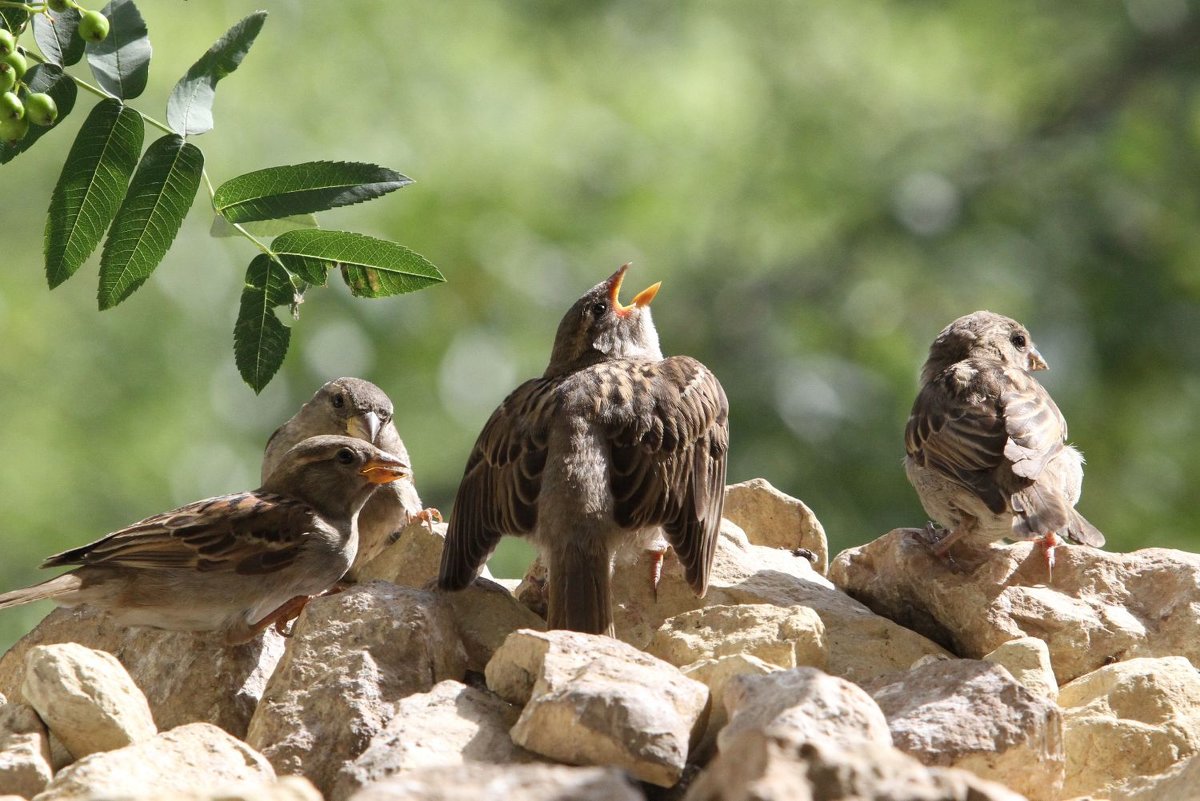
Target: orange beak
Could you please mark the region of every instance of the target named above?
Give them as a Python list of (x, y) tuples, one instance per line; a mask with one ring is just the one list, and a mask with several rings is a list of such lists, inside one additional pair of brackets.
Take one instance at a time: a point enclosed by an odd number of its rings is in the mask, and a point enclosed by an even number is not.
[(402, 461), (393, 457), (386, 455), (380, 458), (374, 458), (368, 461), (364, 467), (360, 470), (360, 474), (367, 478), (372, 484), (386, 484), (407, 477), (411, 475), (409, 466)]
[(653, 300), (661, 285), (660, 281), (639, 292), (628, 306), (621, 304), (618, 297), (624, 276), (631, 264), (627, 263), (619, 268), (608, 280), (611, 306), (616, 313), (621, 316), (627, 316), (633, 309), (648, 306)]

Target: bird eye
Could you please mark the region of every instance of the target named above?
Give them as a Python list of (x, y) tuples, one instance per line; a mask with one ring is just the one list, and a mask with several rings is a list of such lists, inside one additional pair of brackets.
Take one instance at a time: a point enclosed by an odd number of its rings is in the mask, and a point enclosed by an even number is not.
[(345, 396), (339, 393), (333, 396), (331, 402), (334, 407), (339, 409), (345, 406)]
[(1016, 333), (1011, 336), (1010, 340), (1014, 346), (1020, 349), (1025, 349), (1027, 342), (1026, 337), (1022, 334)]
[(590, 309), (593, 316), (598, 317), (604, 315), (608, 310), (608, 303), (600, 301), (593, 303)]
[(352, 464), (355, 460), (355, 453), (349, 448), (342, 448), (337, 452), (335, 457), (338, 463), (345, 465)]

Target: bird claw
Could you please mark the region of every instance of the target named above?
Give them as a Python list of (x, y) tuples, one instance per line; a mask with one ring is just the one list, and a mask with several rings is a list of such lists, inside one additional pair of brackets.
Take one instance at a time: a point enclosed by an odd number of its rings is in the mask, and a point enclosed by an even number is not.
[(654, 600), (657, 604), (658, 598), (658, 587), (661, 581), (662, 573), (662, 568), (665, 556), (665, 551), (656, 551), (652, 550), (647, 552), (650, 557), (649, 571), (651, 588)]
[(427, 507), (414, 515), (414, 519), (421, 521), (430, 533), (433, 533), (435, 523), (443, 523), (443, 516), (437, 508), (431, 507)]
[(1056, 560), (1055, 555), (1055, 548), (1062, 543), (1055, 532), (1049, 532), (1040, 539), (1044, 552), (1048, 575), (1047, 580), (1048, 585), (1053, 582), (1053, 569)]

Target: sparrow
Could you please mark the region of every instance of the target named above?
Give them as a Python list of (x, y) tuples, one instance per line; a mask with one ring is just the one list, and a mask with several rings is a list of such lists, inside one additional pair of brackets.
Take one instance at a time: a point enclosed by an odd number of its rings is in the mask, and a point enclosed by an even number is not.
[(73, 570), (34, 586), (0, 595), (0, 609), (46, 598), (67, 607), (85, 604), (109, 611), (120, 625), (199, 631), (222, 631), (230, 645), (251, 640), (272, 623), (279, 627), (298, 614), (310, 596), (324, 592), (342, 576), (353, 561), (358, 546), (357, 515), (376, 487), (407, 476), (406, 463), (357, 438), (323, 436), (306, 439), (284, 454), (278, 467), (260, 489), (206, 499), (139, 521), (91, 543), (47, 558), (41, 567), (80, 566)]
[(358, 378), (344, 377), (327, 382), (287, 421), (273, 433), (266, 444), (262, 467), (262, 480), (266, 481), (279, 466), (285, 454), (300, 441), (317, 435), (344, 435), (369, 442), (407, 465), (407, 476), (378, 489), (358, 516), (359, 544), (358, 555), (348, 574), (352, 578), (356, 569), (364, 565), (391, 543), (397, 532), (416, 519), (430, 524), (442, 518), (437, 509), (423, 507), (412, 478), (409, 456), (395, 426), (392, 401), (377, 385)]
[(560, 321), (546, 372), (514, 389), (487, 421), (468, 459), (456, 497), (437, 582), (443, 590), (459, 590), (469, 585), (504, 534), (531, 537), (548, 571), (548, 627), (613, 634), (610, 583), (614, 549), (632, 540), (648, 542), (662, 533), (678, 555), (691, 588), (701, 597), (706, 591), (723, 504), (728, 442), (728, 402), (718, 379), (701, 362), (687, 356), (663, 357), (649, 307), (662, 282), (639, 292), (627, 306), (618, 297), (627, 264), (579, 298)]
[(965, 541), (980, 544), (1005, 539), (1039, 539), (1045, 548), (1048, 570), (1054, 566), (1053, 549), (1061, 536), (1072, 542), (1101, 547), (1105, 537), (1074, 508), (1081, 495), (1083, 454), (1067, 443), (1067, 424), (1062, 412), (1032, 373), (1049, 368), (1025, 327), (1012, 319), (987, 311), (978, 311), (953, 321), (935, 338), (920, 375), (921, 386), (906, 426), (906, 473), (928, 515), (948, 531), (939, 536), (929, 527), (935, 554), (945, 558), (954, 542)]

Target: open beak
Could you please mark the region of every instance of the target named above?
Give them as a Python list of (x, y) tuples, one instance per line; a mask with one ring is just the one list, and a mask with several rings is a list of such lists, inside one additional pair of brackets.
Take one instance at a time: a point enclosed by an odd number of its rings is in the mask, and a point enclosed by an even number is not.
[(349, 435), (375, 444), (381, 425), (380, 417), (374, 412), (367, 412), (349, 419), (347, 429)]
[(661, 285), (660, 281), (639, 292), (628, 306), (621, 304), (618, 297), (624, 276), (631, 264), (627, 263), (619, 268), (608, 280), (611, 307), (618, 315), (627, 316), (633, 309), (648, 306), (653, 300)]
[(368, 461), (364, 467), (360, 470), (360, 474), (367, 478), (372, 484), (386, 484), (407, 477), (411, 474), (409, 466), (399, 459), (385, 454)]
[(1031, 347), (1028, 354), (1029, 371), (1039, 371), (1049, 369), (1048, 365), (1040, 353), (1036, 348)]

